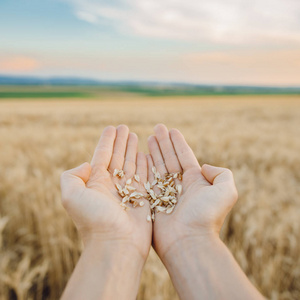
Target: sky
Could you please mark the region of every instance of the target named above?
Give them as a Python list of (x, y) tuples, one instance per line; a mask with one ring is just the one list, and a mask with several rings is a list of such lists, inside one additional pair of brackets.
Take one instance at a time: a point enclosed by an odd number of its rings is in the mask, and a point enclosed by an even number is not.
[(65, 76), (89, 78), (112, 81), (121, 80), (171, 82), (181, 82), (203, 84), (294, 86), (300, 86), (300, 0), (208, 0), (109, 0), (0, 0), (0, 74), (50, 77), (55, 76)]

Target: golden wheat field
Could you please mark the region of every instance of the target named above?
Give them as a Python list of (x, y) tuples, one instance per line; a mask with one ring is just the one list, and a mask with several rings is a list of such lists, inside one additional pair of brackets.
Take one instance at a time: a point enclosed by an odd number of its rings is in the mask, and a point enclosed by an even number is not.
[[(128, 95), (117, 99), (108, 96), (100, 100), (47, 100), (23, 101), (13, 100), (0, 102), (0, 299), (59, 299), (83, 247), (74, 226), (61, 205), (59, 179), (63, 171), (90, 160), (102, 129), (109, 124), (116, 125), (124, 123), (139, 135), (141, 151), (146, 151), (147, 139), (156, 123), (164, 122), (168, 127), (176, 127), (180, 129), (195, 152), (200, 164), (206, 163), (232, 168), (239, 193), (239, 200), (223, 226), (221, 236), (251, 281), (268, 299), (300, 299), (300, 100), (300, 96), (248, 96), (152, 98)], [(152, 250), (142, 275), (138, 300), (178, 300), (167, 273)]]

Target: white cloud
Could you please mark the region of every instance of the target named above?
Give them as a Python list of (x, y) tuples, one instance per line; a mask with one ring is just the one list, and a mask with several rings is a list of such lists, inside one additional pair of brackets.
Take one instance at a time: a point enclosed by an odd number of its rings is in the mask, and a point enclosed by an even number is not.
[(256, 42), (271, 41), (300, 41), (300, 0), (294, 0), (211, 0), (207, 1), (195, 0), (83, 0), (65, 0), (72, 3), (76, 14), (79, 18), (91, 23), (100, 23), (104, 20), (120, 30), (143, 36), (188, 40), (192, 40), (234, 43), (258, 41)]
[(75, 12), (77, 13), (75, 13), (78, 18), (82, 20), (93, 24), (97, 24), (98, 22), (98, 17), (94, 14), (84, 11), (79, 11), (81, 10), (77, 11)]

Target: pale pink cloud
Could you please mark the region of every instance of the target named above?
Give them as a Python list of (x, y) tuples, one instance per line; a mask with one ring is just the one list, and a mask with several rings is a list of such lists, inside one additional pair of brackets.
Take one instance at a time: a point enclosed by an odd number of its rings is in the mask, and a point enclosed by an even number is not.
[(28, 72), (33, 71), (39, 68), (40, 66), (40, 62), (36, 59), (31, 57), (23, 56), (3, 56), (5, 57), (0, 57), (0, 72)]
[(215, 84), (267, 85), (296, 85), (300, 86), (300, 48), (287, 50), (239, 50), (217, 51), (197, 53), (187, 53), (183, 54), (175, 53), (167, 53), (164, 55), (150, 55), (147, 53), (117, 56), (113, 54), (104, 54), (100, 55), (68, 58), (70, 59), (57, 58), (54, 60), (48, 59), (43, 65), (45, 69), (50, 70), (54, 73), (68, 75), (76, 74), (82, 76), (116, 80), (121, 79), (130, 80), (170, 81)]
[(295, 48), (288, 50), (271, 49), (265, 50), (254, 49), (244, 50), (231, 50), (187, 53), (167, 53), (160, 55), (149, 55), (149, 53), (127, 54), (117, 56), (113, 53), (106, 53), (90, 55), (74, 55), (69, 57), (52, 55), (40, 56), (38, 60), (25, 56), (0, 56), (0, 73), (41, 75), (46, 76), (69, 76), (92, 77), (107, 80), (134, 80), (167, 81), (186, 82), (204, 84), (276, 85), (295, 85), (300, 86), (300, 48)]
[(229, 84), (251, 84), (274, 85), (300, 85), (300, 49), (293, 49), (289, 50), (241, 50), (221, 51), (187, 54), (181, 57), (178, 63), (178, 67), (182, 69), (183, 73), (191, 78), (196, 79), (201, 82), (221, 82)]

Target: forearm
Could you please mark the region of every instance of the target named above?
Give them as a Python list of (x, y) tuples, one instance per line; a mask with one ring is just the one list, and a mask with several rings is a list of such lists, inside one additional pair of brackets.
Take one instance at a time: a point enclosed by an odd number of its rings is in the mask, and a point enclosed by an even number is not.
[(135, 299), (138, 291), (141, 273), (144, 263), (143, 259), (135, 249), (127, 245), (121, 245), (118, 243), (100, 244), (96, 243), (89, 243), (84, 250), (81, 256), (62, 296), (62, 300), (91, 299), (107, 299), (111, 300), (116, 299)]
[(218, 237), (212, 238), (203, 238), (199, 239), (191, 238), (177, 241), (162, 259), (170, 275), (174, 285), (181, 299), (229, 299), (233, 300), (248, 299), (264, 299), (247, 278), (237, 263), (228, 249)]

